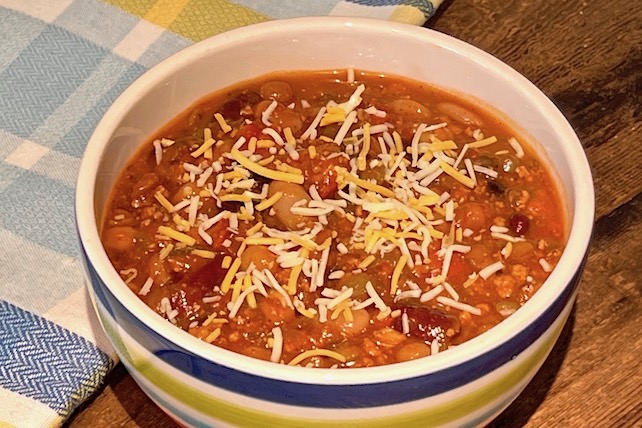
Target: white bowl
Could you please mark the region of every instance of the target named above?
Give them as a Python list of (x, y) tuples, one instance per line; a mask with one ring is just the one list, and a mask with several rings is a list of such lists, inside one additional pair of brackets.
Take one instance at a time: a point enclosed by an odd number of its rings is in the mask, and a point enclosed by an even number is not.
[[(532, 83), (503, 63), (472, 46), (432, 30), (378, 20), (322, 17), (268, 22), (223, 33), (181, 51), (144, 74), (117, 99), (100, 122), (88, 144), (80, 170), (76, 198), (76, 219), (87, 272), (88, 286), (97, 313), (120, 358), (143, 390), (174, 419), (187, 426), (430, 426), (477, 426), (489, 422), (514, 400), (541, 366), (557, 339), (573, 305), (593, 226), (594, 197), (591, 173), (580, 142), (561, 113)], [(571, 227), (567, 247), (547, 282), (520, 310), (491, 330), (451, 350), (423, 359), (382, 367), (339, 370), (290, 367), (253, 359), (204, 343), (162, 319), (132, 293), (109, 262), (99, 238), (98, 223), (114, 181), (128, 159), (152, 133), (204, 95), (235, 83), (274, 71), (337, 69), (349, 67), (404, 76), (463, 93), (510, 115), (517, 126), (540, 143), (539, 149), (558, 175)]]

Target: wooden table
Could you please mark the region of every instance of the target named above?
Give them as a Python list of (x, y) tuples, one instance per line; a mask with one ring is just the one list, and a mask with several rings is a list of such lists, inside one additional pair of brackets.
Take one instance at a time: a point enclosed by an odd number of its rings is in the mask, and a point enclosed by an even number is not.
[[(642, 426), (642, 281), (642, 193), (642, 1), (614, 0), (602, 3), (577, 0), (447, 0), (427, 26), (456, 37), (491, 53), (525, 75), (550, 97), (570, 121), (583, 144), (593, 170), (597, 201), (594, 240), (574, 311), (559, 340), (543, 367), (519, 398), (493, 423), (492, 427), (517, 426), (537, 427), (584, 426), (589, 427)], [(173, 423), (142, 392), (120, 364), (109, 376), (107, 385), (95, 398), (76, 413), (68, 423), (68, 427), (174, 427)]]

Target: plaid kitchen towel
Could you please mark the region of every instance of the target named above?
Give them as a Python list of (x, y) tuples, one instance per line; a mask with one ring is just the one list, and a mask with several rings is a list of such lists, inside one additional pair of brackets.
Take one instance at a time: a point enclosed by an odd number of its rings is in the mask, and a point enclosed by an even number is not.
[(99, 119), (114, 100), (132, 81), (164, 58), (197, 41), (230, 29), (267, 20), (313, 15), (366, 16), (421, 25), (433, 14), (442, 0), (145, 0), (0, 0), (0, 400), (0, 427), (11, 426), (32, 427), (61, 425), (74, 409), (99, 388), (118, 358), (100, 330), (85, 292), (75, 233), (73, 205), (76, 175), (85, 145)]

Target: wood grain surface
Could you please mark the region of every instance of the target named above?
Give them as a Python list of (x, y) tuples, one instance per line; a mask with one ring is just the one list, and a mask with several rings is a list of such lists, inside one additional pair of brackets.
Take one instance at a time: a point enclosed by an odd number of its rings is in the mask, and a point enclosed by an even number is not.
[[(642, 286), (639, 278), (642, 274), (642, 118), (640, 113), (642, 97), (642, 1), (614, 0), (607, 2), (535, 0), (447, 0), (426, 26), (461, 39), (496, 56), (527, 77), (552, 99), (572, 124), (584, 146), (592, 168), (597, 199), (594, 239), (575, 307), (558, 343), (538, 374), (516, 401), (492, 423), (492, 427), (642, 427)], [(120, 364), (109, 376), (107, 385), (68, 421), (67, 427), (172, 427), (176, 426), (142, 392)]]

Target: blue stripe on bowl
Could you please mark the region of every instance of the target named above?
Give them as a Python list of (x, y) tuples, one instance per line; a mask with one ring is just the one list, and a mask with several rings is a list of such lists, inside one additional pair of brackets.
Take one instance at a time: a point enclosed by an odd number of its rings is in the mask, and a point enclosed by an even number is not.
[[(103, 306), (110, 316), (115, 319), (115, 313), (111, 305), (109, 305), (103, 290), (107, 290), (106, 286), (95, 270), (86, 253), (84, 245), (79, 241), (80, 257), (82, 262), (89, 280), (90, 280), (91, 290), (96, 297), (103, 305)], [(78, 229), (76, 234), (79, 234)]]
[[(168, 364), (200, 380), (225, 389), (251, 397), (280, 403), (317, 408), (363, 408), (402, 403), (436, 395), (460, 387), (493, 371), (512, 359), (523, 351), (545, 332), (560, 314), (572, 296), (579, 282), (582, 269), (580, 269), (549, 308), (518, 335), (496, 348), (468, 362), (430, 374), (402, 380), (362, 385), (325, 385), (289, 382), (262, 377), (238, 371), (204, 359), (177, 346), (141, 322), (122, 305), (95, 274), (92, 288), (105, 308), (111, 308), (110, 312), (117, 322), (140, 344)], [(394, 366), (389, 366), (390, 370), (394, 370)]]

